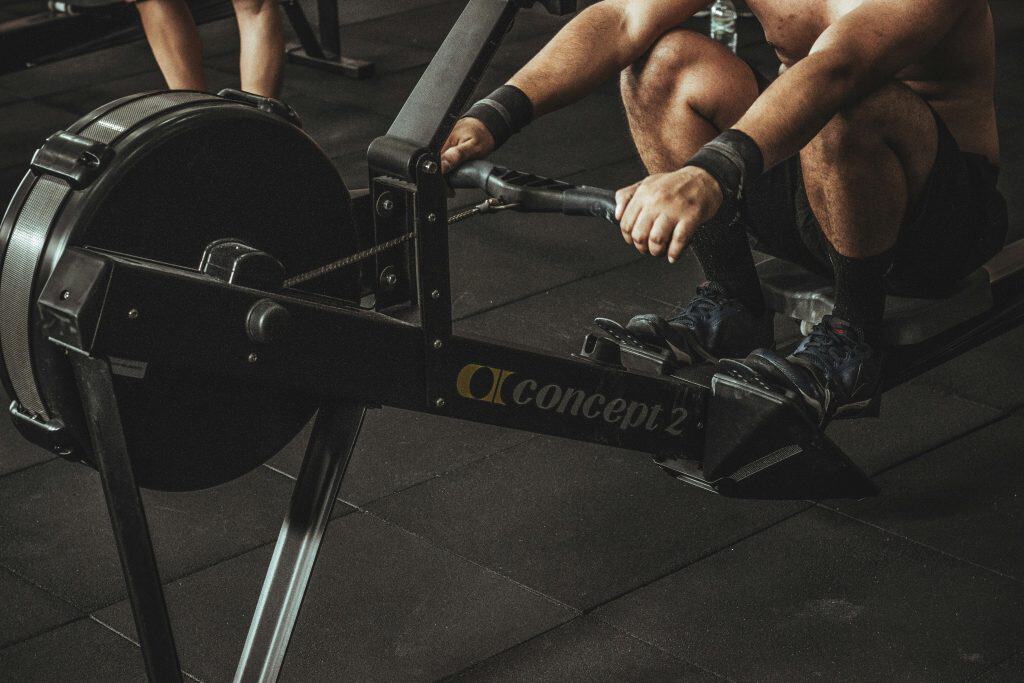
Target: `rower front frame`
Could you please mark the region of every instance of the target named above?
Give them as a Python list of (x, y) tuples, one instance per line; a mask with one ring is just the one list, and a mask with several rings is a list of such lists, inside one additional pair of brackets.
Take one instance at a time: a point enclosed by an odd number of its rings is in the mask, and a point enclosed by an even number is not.
[[(273, 293), (229, 284), (187, 269), (86, 249), (69, 249), (40, 299), (49, 338), (72, 351), (107, 358), (115, 373), (144, 377), (149, 365), (177, 367), (196, 374), (197, 390), (220, 374), (292, 388), (312, 396), (374, 406), (384, 405), (650, 453), (699, 460), (703, 452), (705, 416), (713, 370), (707, 367), (686, 368), (674, 376), (659, 376), (473, 337), (452, 335), (438, 349), (421, 328), (344, 302), (289, 291)], [(290, 319), (287, 336), (269, 345), (253, 342), (245, 330), (249, 312), (257, 302), (268, 298), (287, 309)], [(73, 286), (97, 293), (98, 301), (65, 300), (61, 297), (74, 273), (93, 273), (98, 282), (83, 283), (79, 276)]]

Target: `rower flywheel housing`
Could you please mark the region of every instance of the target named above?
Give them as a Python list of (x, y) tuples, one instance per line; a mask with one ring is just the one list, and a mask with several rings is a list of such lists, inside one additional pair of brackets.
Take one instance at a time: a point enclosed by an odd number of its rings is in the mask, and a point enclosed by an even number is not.
[[(19, 430), (30, 440), (74, 460), (92, 463), (88, 435), (82, 424), (80, 401), (65, 351), (43, 337), (35, 300), (67, 247), (92, 247), (196, 269), (207, 245), (221, 238), (235, 238), (276, 257), (292, 276), (357, 251), (348, 191), (328, 158), (295, 123), (252, 100), (177, 90), (132, 96), (102, 106), (52, 138), (39, 150), (0, 223), (0, 380), (14, 401), (10, 411)], [(229, 480), (265, 462), (300, 431), (317, 407), (309, 399), (287, 391), (187, 370), (187, 365), (149, 368), (142, 378), (112, 362), (120, 409), (139, 485), (174, 490), (202, 488)], [(315, 289), (345, 300), (358, 297), (358, 280), (350, 268), (316, 284)]]

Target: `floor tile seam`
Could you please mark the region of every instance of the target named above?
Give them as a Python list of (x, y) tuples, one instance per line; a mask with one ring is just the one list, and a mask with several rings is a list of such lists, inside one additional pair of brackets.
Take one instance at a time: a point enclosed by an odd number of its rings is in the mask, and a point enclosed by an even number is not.
[[(118, 636), (127, 641), (139, 649), (141, 656), (141, 646), (139, 642), (110, 624), (109, 624), (93, 614), (89, 614), (88, 619)], [(204, 683), (202, 679), (183, 668), (182, 666), (181, 671), (186, 677), (196, 681), (199, 683)]]
[(400, 489), (376, 497), (359, 504), (344, 498), (338, 498), (345, 504), (355, 508), (367, 508), (376, 503), (409, 491), (418, 487), (446, 477), (455, 473), (481, 466), (491, 459), (502, 454), (536, 440), (540, 435), (534, 434), (521, 441), (498, 448), (480, 457), (454, 466), (420, 481), (412, 483)]
[[(106, 81), (98, 82), (91, 85), (83, 86), (78, 85), (55, 91), (33, 95), (26, 101), (37, 101), (50, 107), (56, 108), (70, 113), (76, 116), (81, 116), (80, 113), (73, 111), (62, 105), (51, 102), (47, 99), (60, 95), (72, 94), (109, 82), (109, 78)], [(155, 65), (146, 65), (138, 64), (135, 68), (141, 67), (137, 71), (133, 71), (119, 75), (115, 80), (119, 80), (134, 77), (154, 70)], [(124, 46), (125, 44), (102, 48), (106, 50), (115, 50)], [(58, 62), (50, 62), (36, 68), (42, 68)], [(141, 36), (136, 40), (145, 40)]]
[[(480, 464), (484, 461), (512, 449), (525, 444), (536, 439), (539, 435), (532, 435), (527, 438), (513, 444), (505, 445), (487, 453), (480, 457), (449, 468), (439, 473), (433, 474), (420, 481), (414, 482), (394, 491), (377, 496), (362, 503), (357, 503), (344, 497), (339, 494), (336, 500), (350, 508), (354, 512), (395, 495), (406, 492), (419, 486), (447, 476), (469, 466)], [(297, 481), (297, 477), (286, 472), (268, 463), (264, 463), (264, 466), (273, 472), (286, 478), (293, 482)]]
[(76, 615), (49, 626), (41, 630), (32, 632), (24, 636), (20, 636), (15, 639), (5, 643), (0, 642), (0, 653), (11, 648), (31, 640), (51, 633), (67, 625), (86, 619), (89, 615), (76, 610)]
[(521, 646), (525, 645), (573, 623), (584, 617), (581, 613), (568, 620), (537, 632), (522, 640), (494, 653), (478, 658), (457, 671), (450, 673), (439, 679), (440, 682), (451, 681), (460, 675), (467, 672), (478, 665), (488, 662), (509, 652)]
[(392, 520), (365, 508), (359, 508), (359, 512), (365, 514), (423, 542), (433, 548), (468, 564), (542, 599), (547, 602), (571, 613), (576, 617), (584, 613), (582, 610), (545, 593), (474, 559), (470, 558), (448, 546), (420, 533), (411, 530)]
[(527, 293), (504, 302), (488, 306), (476, 311), (452, 318), (454, 322), (464, 322), (485, 314), (493, 312), (507, 306), (524, 302), (529, 300), (564, 288), (568, 286), (592, 279), (627, 268), (643, 258), (638, 257), (626, 262), (595, 271), (586, 272), (571, 280), (557, 283), (545, 288)]
[(588, 615), (629, 637), (645, 644), (666, 655), (680, 662), (684, 663), (712, 676), (733, 683), (733, 680), (727, 676), (680, 655), (665, 648), (640, 635), (634, 633), (622, 626), (606, 619), (596, 614)]
[[(1024, 405), (1024, 403), (1017, 406), (1003, 406), (988, 402), (976, 396), (969, 396), (962, 393), (953, 386), (948, 385), (937, 378), (931, 378), (925, 373), (909, 381), (916, 382), (921, 385), (925, 385), (947, 396), (953, 397), (976, 406), (999, 412), (1004, 417), (1014, 413), (1016, 409)], [(938, 369), (941, 365), (933, 369)]]
[[(41, 591), (48, 596), (69, 607), (81, 618), (88, 616), (89, 610), (81, 606), (77, 605), (71, 601), (55, 593), (47, 587), (42, 585), (33, 579), (25, 575), (5, 562), (0, 559), (0, 569), (5, 570), (17, 578), (29, 584), (35, 588)], [(75, 618), (70, 621), (75, 621)]]
[(30, 469), (55, 462), (59, 459), (56, 455), (47, 459), (22, 466), (4, 473), (0, 477), (0, 482), (3, 482), (5, 478), (14, 475), (23, 473)]
[(973, 681), (981, 679), (989, 673), (995, 670), (1015, 657), (1020, 656), (1024, 656), (1024, 650), (1018, 650), (986, 667), (982, 670), (971, 676), (967, 680)]
[(945, 438), (935, 445), (927, 447), (919, 452), (912, 454), (873, 473), (870, 478), (874, 480), (902, 466), (927, 456), (958, 441), (969, 437), (981, 431), (994, 426), (1012, 417), (1012, 413), (1001, 413), (996, 416), (981, 423), (961, 433)]
[(971, 566), (1017, 584), (1024, 585), (1024, 577), (1016, 577), (1005, 573), (997, 569), (990, 567), (916, 539), (884, 526), (874, 523), (838, 509), (819, 503), (815, 503), (815, 508), (820, 509), (844, 518), (874, 529), (894, 538), (905, 541), (963, 564)]
[(45, 636), (69, 625), (88, 620), (89, 614), (79, 614), (79, 615), (51, 627), (35, 633), (29, 636), (15, 640), (0, 646), (0, 655), (28, 642), (34, 639)]
[(583, 610), (585, 614), (594, 614), (603, 607), (609, 604), (652, 585), (681, 571), (713, 557), (785, 522), (814, 508), (813, 504), (808, 501), (803, 501), (804, 505), (797, 510), (773, 522), (755, 529), (734, 539), (730, 539), (727, 543), (713, 548), (696, 558), (686, 561), (667, 570), (644, 583), (619, 593)]
[[(583, 613), (579, 609), (560, 601), (478, 562), (462, 555), (442, 544), (438, 543), (427, 537), (412, 531), (393, 521), (360, 506), (338, 499), (354, 510), (348, 514), (358, 513), (365, 514), (424, 542), (431, 547), (485, 571), (542, 598), (546, 601), (578, 614)], [(174, 583), (183, 582), (202, 572), (250, 553), (276, 546), (277, 539), (266, 542), (244, 551), (234, 553), (215, 562), (202, 566), (169, 580), (160, 580), (165, 590)], [(124, 601), (127, 597), (122, 597), (116, 601), (90, 610), (86, 614), (93, 616), (100, 612)], [(278, 472), (283, 476), (295, 479), (284, 472)], [(81, 608), (75, 608), (82, 612)]]
[[(167, 588), (172, 588), (175, 584), (186, 581), (203, 572), (207, 571), (225, 563), (230, 562), (250, 553), (258, 551), (270, 546), (275, 546), (280, 532), (276, 532), (273, 540), (259, 543), (252, 547), (235, 552), (211, 562), (201, 564), (180, 574), (169, 577), (160, 572), (160, 583), (166, 596)], [(87, 615), (94, 616), (129, 599), (126, 591), (125, 593), (112, 602), (101, 604), (95, 607), (83, 610)], [(284, 509), (281, 516), (282, 524), (288, 509)], [(84, 608), (78, 608), (81, 612)]]

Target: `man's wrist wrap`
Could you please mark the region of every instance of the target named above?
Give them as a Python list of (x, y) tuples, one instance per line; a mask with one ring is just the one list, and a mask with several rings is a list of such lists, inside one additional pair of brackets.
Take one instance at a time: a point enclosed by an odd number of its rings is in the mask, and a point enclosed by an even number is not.
[(504, 85), (496, 90), (487, 97), (476, 102), (466, 113), (463, 118), (470, 117), (480, 120), (494, 138), (496, 148), (502, 145), (510, 137), (531, 122), (533, 115), (533, 105), (524, 92), (512, 85)]
[(749, 187), (764, 172), (764, 163), (763, 154), (757, 144), (750, 136), (736, 129), (729, 129), (702, 147), (684, 166), (692, 166), (704, 169), (718, 182), (726, 203), (731, 203), (742, 199)]

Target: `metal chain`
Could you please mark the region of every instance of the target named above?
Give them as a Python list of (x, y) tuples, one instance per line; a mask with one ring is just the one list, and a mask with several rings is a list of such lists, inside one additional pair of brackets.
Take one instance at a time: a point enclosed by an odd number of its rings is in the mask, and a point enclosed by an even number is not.
[(395, 238), (363, 251), (351, 255), (285, 280), (283, 284), (285, 288), (290, 288), (327, 275), (338, 270), (362, 261), (415, 238), (417, 233), (408, 233), (400, 237)]
[[(360, 262), (416, 238), (416, 233), (412, 232), (362, 251), (326, 264), (317, 268), (287, 279), (283, 283), (285, 288), (291, 288), (325, 276), (346, 267)], [(491, 198), (482, 203), (456, 213), (448, 218), (447, 224), (451, 225), (477, 215), (506, 209), (514, 207), (514, 204), (501, 204), (499, 200)]]

